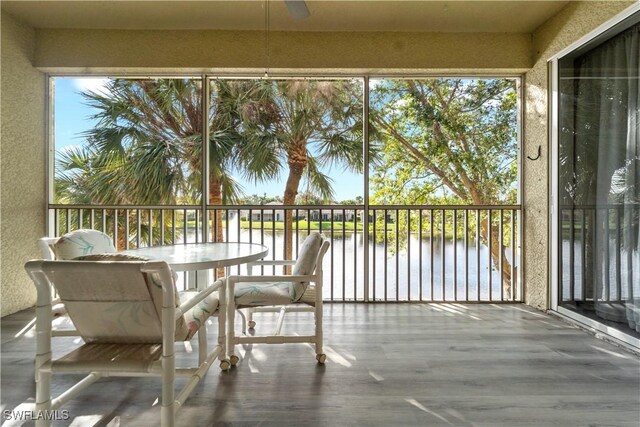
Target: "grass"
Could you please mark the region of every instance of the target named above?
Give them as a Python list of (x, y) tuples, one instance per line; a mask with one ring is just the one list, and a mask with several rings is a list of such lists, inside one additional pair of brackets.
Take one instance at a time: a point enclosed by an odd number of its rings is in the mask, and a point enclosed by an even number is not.
[[(246, 230), (250, 229), (257, 230), (263, 229), (267, 231), (275, 230), (280, 231), (284, 231), (284, 221), (265, 221), (261, 223), (260, 221), (251, 221), (240, 220), (240, 230)], [(293, 230), (298, 230), (303, 231), (307, 230), (316, 231), (326, 231), (330, 232), (332, 228), (332, 224), (330, 220), (324, 221), (308, 221), (305, 219), (293, 222)], [(354, 232), (354, 224), (351, 220), (346, 222), (333, 220), (333, 233), (339, 233), (343, 231), (350, 232)], [(445, 238), (449, 239), (453, 239), (453, 226), (448, 222), (445, 226)], [(439, 221), (433, 231), (434, 238), (440, 238), (441, 234)], [(386, 226), (387, 231), (391, 234), (395, 232), (396, 223), (390, 222)], [(379, 223), (376, 228), (377, 235), (380, 236), (384, 234), (384, 225)], [(429, 237), (429, 232), (428, 223), (423, 223), (423, 237)], [(463, 238), (462, 226), (458, 223), (458, 240)], [(357, 222), (357, 231), (363, 231), (363, 223)], [(400, 233), (406, 233), (406, 225), (399, 228)], [(195, 227), (195, 221), (188, 221), (188, 227)], [(475, 227), (470, 227), (471, 236), (475, 236)], [(418, 230), (413, 229), (412, 234), (418, 233)], [(223, 227), (226, 227), (226, 221), (223, 221)], [(370, 224), (370, 230), (373, 230), (373, 224)]]
[[(354, 231), (354, 226), (353, 222), (333, 221), (333, 224), (329, 221), (315, 221), (299, 220), (293, 222), (293, 229), (306, 230), (308, 229), (316, 231), (321, 230), (331, 231), (333, 225), (333, 231)], [(259, 229), (263, 228), (266, 230), (284, 230), (284, 221), (265, 221), (262, 223), (258, 221), (240, 221), (240, 229)], [(362, 230), (363, 226), (362, 223), (357, 223), (357, 230)]]
[[(334, 220), (333, 223), (329, 220), (323, 221), (314, 221), (301, 220), (293, 222), (293, 230), (316, 230), (331, 231), (333, 224), (333, 231), (336, 232), (348, 231), (353, 232), (356, 227), (358, 231), (363, 231), (363, 223), (359, 221), (355, 227), (352, 221), (345, 222)], [(276, 221), (274, 226), (274, 221), (265, 221), (262, 223), (258, 221), (240, 221), (240, 229), (259, 229), (263, 228), (263, 223), (265, 230), (273, 230), (280, 231), (284, 230), (284, 221)], [(387, 222), (386, 226), (387, 232), (394, 232), (396, 225), (392, 222)], [(384, 233), (385, 226), (379, 223), (376, 228), (376, 233)], [(446, 224), (446, 234), (453, 237), (453, 231), (451, 226)], [(434, 236), (439, 236), (441, 232), (436, 228), (434, 228)], [(427, 230), (426, 226), (423, 226), (424, 234)], [(407, 231), (402, 226), (400, 232)], [(369, 225), (370, 230), (374, 229), (372, 224)], [(415, 229), (412, 231), (418, 233)]]

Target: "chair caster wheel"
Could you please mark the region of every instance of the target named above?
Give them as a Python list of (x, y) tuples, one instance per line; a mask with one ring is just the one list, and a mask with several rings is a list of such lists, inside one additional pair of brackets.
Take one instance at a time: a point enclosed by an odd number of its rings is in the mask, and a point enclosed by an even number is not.
[(317, 362), (320, 364), (324, 364), (326, 360), (326, 355), (324, 354), (317, 354), (316, 357)]
[(250, 329), (254, 329), (256, 325), (256, 322), (252, 320), (251, 319), (248, 323), (248, 328)]
[(231, 365), (230, 361), (225, 359), (220, 362), (220, 369), (224, 371), (226, 371), (230, 369)]
[(230, 362), (231, 366), (233, 366), (237, 365), (238, 361), (239, 361), (239, 357), (235, 355), (232, 355), (230, 358)]

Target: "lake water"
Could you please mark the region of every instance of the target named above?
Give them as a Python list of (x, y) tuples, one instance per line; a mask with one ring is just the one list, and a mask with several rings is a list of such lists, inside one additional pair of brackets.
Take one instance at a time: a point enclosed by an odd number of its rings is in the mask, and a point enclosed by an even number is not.
[[(486, 246), (480, 245), (480, 264), (476, 265), (476, 250), (474, 242), (469, 242), (468, 255), (468, 269), (465, 274), (464, 241), (458, 240), (455, 244), (457, 262), (454, 262), (454, 242), (448, 238), (444, 244), (444, 270), (442, 263), (442, 240), (434, 237), (433, 252), (433, 270), (431, 259), (431, 245), (428, 236), (420, 242), (417, 235), (411, 235), (407, 244), (396, 253), (394, 244), (389, 243), (386, 253), (384, 243), (369, 242), (370, 265), (369, 270), (370, 299), (394, 301), (421, 300), (443, 300), (443, 293), (445, 300), (467, 300), (473, 301), (484, 300), (493, 300), (501, 300), (501, 284), (499, 271), (494, 266), (489, 273), (489, 252)], [(323, 264), (325, 277), (323, 293), (326, 300), (362, 300), (364, 296), (364, 243), (362, 234), (346, 233), (343, 238), (342, 233), (324, 231), (332, 242)], [(269, 249), (268, 259), (283, 259), (284, 233), (276, 231), (266, 230), (239, 230), (231, 225), (226, 240), (259, 243), (266, 245)], [(307, 233), (301, 230), (298, 240), (300, 245)], [(506, 258), (511, 262), (512, 257), (511, 250), (507, 248)], [(454, 287), (454, 266), (457, 271), (457, 286)], [(294, 255), (295, 259), (296, 236), (294, 233)], [(269, 267), (264, 274), (273, 274)], [(477, 279), (479, 274), (480, 284), (478, 293)], [(232, 274), (236, 274), (239, 270), (233, 267)]]

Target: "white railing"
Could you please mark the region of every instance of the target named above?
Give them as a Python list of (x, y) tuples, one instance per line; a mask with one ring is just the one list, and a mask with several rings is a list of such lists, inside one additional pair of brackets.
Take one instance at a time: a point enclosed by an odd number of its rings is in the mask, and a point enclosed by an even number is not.
[[(94, 228), (111, 235), (118, 249), (207, 241), (243, 241), (265, 244), (270, 250), (269, 259), (283, 259), (289, 241), (293, 259), (304, 237), (312, 231), (320, 230), (333, 242), (325, 259), (325, 301), (435, 302), (442, 301), (477, 302), (502, 302), (521, 301), (520, 269), (520, 206), (419, 205), (405, 206), (369, 205), (310, 205), (280, 206), (276, 205), (218, 206), (111, 206), (65, 205), (49, 205), (51, 235), (60, 235), (78, 228)], [(290, 213), (291, 230), (284, 228), (286, 213)]]

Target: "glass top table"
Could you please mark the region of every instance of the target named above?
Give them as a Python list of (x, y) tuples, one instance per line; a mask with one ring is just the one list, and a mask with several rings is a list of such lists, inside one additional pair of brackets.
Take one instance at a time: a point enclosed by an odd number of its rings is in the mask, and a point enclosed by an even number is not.
[(211, 243), (196, 243), (180, 244), (125, 250), (120, 253), (144, 257), (155, 260), (165, 261), (174, 271), (193, 271), (219, 268), (246, 263), (264, 258), (268, 253), (268, 248), (264, 245), (253, 243), (227, 242), (213, 242)]

